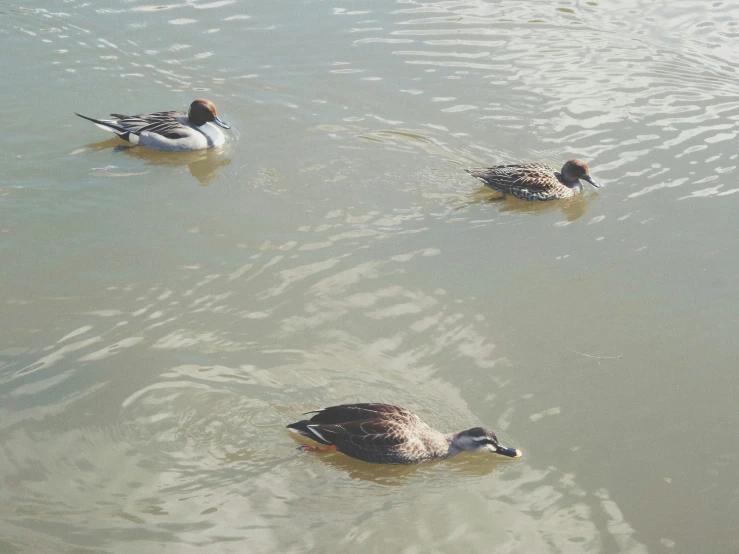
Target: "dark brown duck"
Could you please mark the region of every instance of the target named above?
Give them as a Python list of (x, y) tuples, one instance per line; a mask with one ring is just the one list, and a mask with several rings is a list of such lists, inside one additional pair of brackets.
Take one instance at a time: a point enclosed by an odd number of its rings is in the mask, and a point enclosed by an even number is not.
[(477, 427), (456, 433), (444, 434), (433, 429), (412, 412), (400, 407), (375, 403), (337, 405), (308, 413), (316, 414), (312, 418), (287, 425), (290, 430), (329, 447), (319, 448), (304, 445), (299, 448), (306, 451), (329, 451), (336, 450), (354, 458), (373, 463), (396, 464), (416, 463), (428, 460), (450, 457), (464, 450), (468, 451), (494, 453), (516, 458), (522, 455), (520, 451), (500, 444), (494, 432), (483, 427)]

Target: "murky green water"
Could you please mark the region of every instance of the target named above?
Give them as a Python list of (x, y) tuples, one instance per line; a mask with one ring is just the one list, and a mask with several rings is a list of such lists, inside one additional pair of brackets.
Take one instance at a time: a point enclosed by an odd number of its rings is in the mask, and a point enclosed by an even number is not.
[[(0, 552), (10, 552), (657, 552), (738, 552), (739, 548), (736, 334), (739, 313), (736, 244), (739, 5), (727, 2), (485, 2), (481, 1), (217, 2), (75, 1), (0, 5), (0, 31), (3, 110), (0, 161)], [(309, 409), (347, 401), (384, 401), (406, 406), (445, 432), (485, 423), (525, 454), (521, 460), (466, 455), (416, 467), (377, 467), (340, 456), (300, 454), (284, 426)], [(203, 95), (233, 127), (228, 144), (218, 151), (177, 156), (134, 150), (72, 114), (76, 111), (92, 116), (180, 108)], [(558, 164), (573, 156), (585, 158), (604, 187), (568, 202), (534, 205), (495, 198), (461, 170), (474, 165), (535, 160)]]

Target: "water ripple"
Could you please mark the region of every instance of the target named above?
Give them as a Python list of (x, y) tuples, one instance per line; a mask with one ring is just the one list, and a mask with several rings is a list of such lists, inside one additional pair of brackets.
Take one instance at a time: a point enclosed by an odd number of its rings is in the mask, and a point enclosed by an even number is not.
[[(722, 3), (703, 13), (676, 7), (665, 32), (655, 33), (654, 21), (662, 21), (653, 7), (639, 6), (639, 17), (633, 17), (636, 11), (613, 12), (607, 7), (594, 4), (557, 8), (556, 12), (510, 2), (494, 3), (464, 0), (403, 7), (393, 12), (396, 28), (386, 27), (381, 35), (354, 40), (356, 46), (391, 44), (398, 36), (415, 44), (413, 49), (387, 50), (406, 64), (428, 67), (444, 73), (435, 79), (432, 98), (445, 97), (442, 78), (463, 79), (468, 87), (454, 89), (455, 106), (441, 108), (442, 113), (464, 118), (455, 127), (474, 125), (474, 120), (495, 120), (498, 127), (510, 131), (514, 141), (524, 141), (523, 132), (535, 143), (560, 145), (602, 168), (605, 178), (646, 171), (651, 164), (653, 148), (675, 150), (675, 165), (663, 168), (662, 181), (648, 184), (625, 183), (625, 188), (636, 187), (627, 198), (641, 198), (645, 193), (673, 189), (706, 143), (728, 156), (728, 144), (736, 137), (733, 120), (739, 118), (736, 101), (737, 88), (730, 76), (737, 71), (737, 63), (726, 48), (705, 48), (707, 41), (720, 46), (734, 30), (728, 27), (737, 8)], [(479, 95), (470, 101), (487, 81), (489, 89), (483, 98), (505, 97), (505, 103), (479, 102)], [(541, 146), (525, 146), (518, 157), (525, 159)], [(552, 41), (554, 35), (578, 37), (575, 42)], [(467, 148), (485, 148), (474, 143)], [(686, 183), (701, 184), (691, 178)]]

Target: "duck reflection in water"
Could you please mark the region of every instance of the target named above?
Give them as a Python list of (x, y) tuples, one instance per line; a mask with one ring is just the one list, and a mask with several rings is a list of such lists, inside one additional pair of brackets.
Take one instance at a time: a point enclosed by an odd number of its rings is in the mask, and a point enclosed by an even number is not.
[(202, 186), (206, 186), (218, 178), (218, 170), (231, 164), (231, 159), (226, 156), (223, 149), (211, 149), (188, 152), (163, 152), (122, 144), (120, 139), (116, 138), (86, 145), (85, 148), (94, 151), (104, 150), (110, 148), (116, 152), (142, 160), (148, 165), (178, 167), (187, 167), (190, 173)]
[(587, 213), (589, 203), (599, 197), (598, 192), (584, 193), (573, 197), (547, 202), (531, 202), (511, 196), (502, 197), (487, 187), (483, 186), (466, 196), (462, 203), (456, 205), (453, 211), (460, 211), (477, 204), (495, 204), (499, 206), (498, 213), (513, 212), (520, 212), (538, 215), (557, 211), (561, 211), (569, 222), (575, 221)]

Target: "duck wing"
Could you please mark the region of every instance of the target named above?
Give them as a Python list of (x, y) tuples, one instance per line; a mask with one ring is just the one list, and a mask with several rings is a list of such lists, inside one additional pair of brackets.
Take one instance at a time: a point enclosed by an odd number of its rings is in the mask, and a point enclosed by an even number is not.
[(111, 114), (111, 116), (117, 119), (116, 124), (121, 130), (139, 135), (144, 132), (159, 135), (171, 139), (177, 139), (186, 137), (191, 135), (191, 129), (180, 122), (179, 118), (187, 117), (187, 114), (183, 112), (168, 111), (166, 112), (159, 112), (129, 116), (118, 114)]
[(545, 164), (537, 163), (497, 166), (487, 168), (466, 170), (466, 172), (483, 181), (485, 185), (498, 191), (508, 192), (512, 189), (523, 188), (534, 190), (544, 190), (559, 183), (558, 173), (551, 167)]
[(426, 452), (424, 443), (413, 436), (414, 430), (401, 422), (392, 420), (372, 420), (364, 422), (359, 421), (341, 425), (320, 426), (318, 430), (325, 439), (330, 439), (340, 452), (352, 457), (372, 463), (401, 464), (417, 462), (428, 457)]
[(346, 446), (385, 448), (396, 446), (403, 443), (405, 439), (402, 433), (402, 428), (393, 422), (389, 421), (367, 420), (363, 421), (357, 421), (341, 424), (320, 424), (310, 423), (308, 427), (312, 434), (317, 435), (329, 444), (335, 444), (342, 452)]
[(392, 420), (367, 420), (333, 424), (317, 423), (312, 419), (289, 424), (287, 427), (306, 437), (326, 445), (336, 445), (342, 452), (347, 447), (351, 449), (358, 447), (362, 448), (373, 447), (379, 449), (393, 447), (403, 443), (405, 439), (402, 432), (402, 427)]
[(329, 407), (319, 410), (308, 412), (305, 414), (315, 414), (310, 421), (315, 423), (324, 424), (341, 424), (358, 421), (391, 419), (411, 421), (417, 419), (415, 415), (403, 408), (391, 405), (379, 403), (358, 403), (356, 404), (346, 404)]

